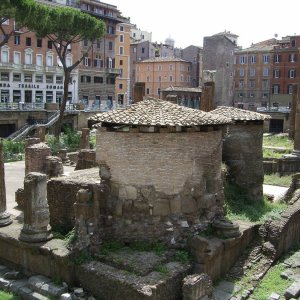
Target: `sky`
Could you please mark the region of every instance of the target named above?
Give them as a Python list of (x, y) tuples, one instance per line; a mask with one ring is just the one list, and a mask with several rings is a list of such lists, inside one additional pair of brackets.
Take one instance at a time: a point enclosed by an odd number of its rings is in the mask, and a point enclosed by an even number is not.
[(100, 0), (103, 2), (114, 5), (121, 11), (124, 17), (130, 17), (131, 23), (135, 24), (142, 30), (152, 32), (152, 42), (164, 42), (166, 38), (170, 37), (175, 40), (175, 47), (185, 48), (190, 45), (203, 46), (203, 37), (212, 35), (226, 30), (239, 36), (238, 41), (238, 45), (247, 49), (251, 44), (272, 38), (276, 35), (280, 38), (289, 35), (300, 35), (300, 24), (299, 20), (300, 0), (290, 0), (279, 2), (272, 0), (253, 0), (249, 1), (227, 0), (186, 0), (182, 1), (170, 0), (150, 0), (146, 1), (138, 0)]

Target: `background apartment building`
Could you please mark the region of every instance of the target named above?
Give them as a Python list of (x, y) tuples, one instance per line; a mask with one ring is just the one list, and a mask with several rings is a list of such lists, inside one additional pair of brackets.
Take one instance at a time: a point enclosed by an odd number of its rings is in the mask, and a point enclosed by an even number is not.
[(191, 87), (191, 62), (186, 61), (180, 58), (170, 57), (155, 57), (144, 60), (136, 62), (135, 67), (136, 76), (135, 79), (136, 84), (144, 86), (145, 95), (158, 98), (161, 98), (163, 90), (171, 86), (178, 87)]
[(275, 110), (279, 108), (285, 109), (290, 107), (292, 99), (293, 85), (297, 83), (300, 70), (299, 57), (300, 36), (288, 36), (280, 40), (272, 39), (255, 44), (246, 49), (237, 51), (235, 55), (235, 90), (234, 105), (241, 108), (256, 110), (262, 107)]
[(234, 53), (237, 47), (237, 40), (238, 36), (234, 34), (230, 33), (230, 31), (225, 31), (208, 37), (204, 37), (203, 44), (203, 64), (202, 71), (209, 70), (216, 70), (215, 77), (214, 107), (221, 106), (219, 105), (231, 106), (233, 105), (234, 91), (234, 79), (233, 75), (234, 69), (233, 65), (234, 61)]
[[(3, 103), (22, 103), (40, 105), (42, 106), (44, 102), (51, 103), (58, 103), (62, 100), (63, 94), (63, 87), (64, 75), (61, 63), (51, 42), (46, 38), (39, 38), (32, 32), (23, 32), (20, 30), (18, 34), (11, 38), (7, 44), (1, 47), (0, 64), (0, 101)], [(78, 71), (75, 70), (71, 75), (69, 87), (69, 101), (72, 102), (77, 92), (77, 86), (73, 84), (77, 81)], [(78, 58), (78, 48), (75, 44), (72, 49), (70, 48), (67, 57), (67, 64), (70, 65)], [(3, 26), (7, 26), (9, 31), (16, 26), (14, 20), (10, 18)]]

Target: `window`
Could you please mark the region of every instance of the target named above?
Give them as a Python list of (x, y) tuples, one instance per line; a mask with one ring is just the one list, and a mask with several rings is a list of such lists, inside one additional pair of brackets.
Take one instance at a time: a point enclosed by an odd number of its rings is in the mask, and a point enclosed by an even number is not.
[(37, 54), (36, 57), (36, 65), (38, 66), (42, 66), (43, 64), (43, 55), (41, 54)]
[(7, 50), (2, 50), (1, 53), (1, 61), (4, 63), (8, 63), (9, 61), (9, 54)]
[(37, 47), (40, 48), (42, 47), (42, 39), (41, 38), (37, 38)]
[(172, 82), (173, 80), (173, 76), (171, 74), (169, 77), (169, 81)]
[(240, 70), (240, 77), (244, 77), (244, 69), (242, 67)]
[(240, 64), (245, 64), (246, 62), (246, 57), (242, 55), (240, 57)]
[(251, 63), (251, 64), (255, 64), (256, 62), (256, 55), (251, 55), (250, 59)]
[(162, 70), (162, 66), (160, 65), (158, 65), (158, 71), (161, 71)]
[(32, 74), (26, 73), (24, 75), (24, 82), (32, 82)]
[(39, 103), (43, 103), (43, 91), (36, 91), (35, 96), (35, 102)]
[(81, 77), (81, 82), (84, 83), (90, 83), (91, 81), (91, 76), (83, 75)]
[(124, 26), (120, 25), (119, 28), (119, 30), (123, 32), (124, 30)]
[(280, 85), (276, 84), (275, 85), (274, 84), (272, 88), (273, 94), (279, 94), (280, 92)]
[(21, 39), (20, 35), (15, 35), (14, 38), (14, 44), (16, 45), (20, 45)]
[(56, 76), (56, 84), (62, 84), (63, 82), (63, 77), (61, 76)]
[(281, 60), (281, 55), (277, 54), (275, 54), (274, 57), (274, 61), (275, 63), (279, 63)]
[(133, 53), (136, 53), (136, 47), (133, 48)]
[(103, 77), (95, 76), (94, 79), (94, 83), (103, 83)]
[(123, 84), (121, 82), (119, 85), (119, 89), (123, 89)]
[(2, 22), (2, 25), (9, 25), (9, 19), (6, 19), (6, 20)]
[(120, 42), (123, 43), (124, 41), (124, 35), (122, 33), (119, 37)]
[(113, 44), (110, 40), (109, 45), (109, 50), (113, 50)]
[(53, 55), (49, 55), (48, 53), (47, 58), (47, 66), (53, 66)]
[(66, 59), (66, 63), (67, 67), (71, 66), (72, 64), (72, 57), (67, 57)]
[(46, 83), (53, 83), (54, 81), (54, 76), (52, 75), (46, 75)]
[(239, 80), (239, 88), (243, 88), (244, 86), (244, 80)]
[(268, 89), (269, 87), (269, 80), (262, 80), (262, 88), (264, 89)]
[(43, 81), (43, 75), (35, 75), (35, 82), (38, 83), (42, 83)]
[(19, 52), (14, 52), (14, 63), (17, 64), (21, 64), (21, 53)]
[(53, 91), (46, 91), (46, 102), (48, 103), (52, 103), (53, 101)]
[(296, 76), (296, 70), (294, 69), (290, 69), (288, 72), (288, 77), (291, 78), (295, 78)]
[(251, 98), (255, 98), (255, 93), (250, 93), (249, 96)]
[(88, 40), (86, 38), (83, 42), (83, 44), (86, 48), (88, 45)]
[(250, 68), (250, 77), (254, 77), (256, 74), (256, 69), (252, 68)]
[(190, 72), (190, 66), (187, 66), (187, 71)]
[(296, 60), (297, 56), (297, 55), (293, 53), (292, 53), (290, 54), (289, 55), (289, 62), (296, 62), (297, 58)]
[(293, 94), (293, 85), (291, 84), (289, 84), (287, 89), (287, 93), (289, 94)]
[(120, 60), (119, 64), (122, 66), (123, 64), (123, 60)]
[(29, 65), (32, 64), (32, 54), (30, 53), (25, 53), (25, 64)]
[(52, 49), (52, 41), (50, 40), (48, 40), (47, 44), (47, 48), (50, 49)]
[(26, 46), (31, 46), (31, 38), (30, 37), (26, 37)]
[(161, 82), (161, 76), (159, 76), (158, 79), (159, 82)]
[(101, 46), (101, 42), (100, 39), (97, 39), (96, 44), (96, 46), (99, 50)]
[(90, 58), (86, 57), (84, 59), (84, 65), (86, 66), (90, 66)]
[(263, 76), (266, 76), (264, 77), (269, 76), (269, 69), (267, 68), (263, 68)]
[(280, 70), (279, 69), (275, 69), (274, 72), (274, 78), (280, 78)]
[(184, 80), (184, 76), (185, 75), (181, 74), (181, 79), (182, 83)]
[(143, 46), (142, 48), (142, 52), (144, 55), (145, 51), (145, 48)]
[(263, 57), (263, 63), (266, 64), (270, 62), (270, 56), (268, 54), (264, 54)]
[(9, 81), (9, 73), (7, 72), (1, 72), (1, 81)]
[(250, 80), (249, 83), (250, 88), (255, 88), (255, 80)]
[(296, 47), (296, 40), (291, 40), (291, 45), (292, 47)]
[(123, 55), (124, 53), (124, 47), (122, 46), (121, 45), (119, 51), (120, 49), (120, 55)]
[(13, 102), (20, 102), (21, 100), (21, 91), (19, 90), (13, 90)]
[(172, 71), (173, 69), (173, 65), (171, 63), (169, 66), (169, 70)]
[[(269, 94), (267, 93), (263, 93), (262, 96), (262, 98), (268, 98), (269, 96)], [(263, 104), (262, 106), (264, 106)]]
[(146, 82), (149, 82), (150, 81), (150, 77), (148, 75), (146, 78)]
[(19, 73), (13, 73), (13, 81), (16, 82), (20, 82), (21, 80), (21, 74)]
[(240, 92), (239, 95), (239, 96), (241, 99), (244, 95), (244, 93)]

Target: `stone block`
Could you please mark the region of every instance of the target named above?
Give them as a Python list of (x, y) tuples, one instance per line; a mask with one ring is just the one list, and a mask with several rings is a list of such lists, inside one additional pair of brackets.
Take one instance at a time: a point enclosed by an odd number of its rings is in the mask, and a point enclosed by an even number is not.
[(27, 282), (28, 283), (26, 279), (21, 279), (23, 280), (16, 280), (12, 281), (11, 285), (10, 286), (10, 291), (15, 294), (19, 294), (19, 290), (24, 287), (27, 286)]
[(37, 292), (33, 292), (29, 294), (26, 299), (31, 300), (49, 300), (49, 298), (48, 297), (41, 294)]
[(133, 186), (121, 186), (119, 189), (119, 198), (122, 199), (128, 199), (133, 200), (137, 199), (137, 189)]
[(276, 293), (273, 292), (269, 297), (268, 300), (279, 300), (280, 299), (280, 295)]
[(197, 207), (201, 209), (207, 209), (215, 205), (216, 203), (216, 198), (214, 194), (206, 194), (202, 197), (197, 199)]
[(85, 203), (89, 202), (92, 198), (92, 193), (87, 189), (80, 189), (77, 193), (76, 195), (77, 201), (81, 203)]
[(143, 201), (139, 201), (135, 200), (137, 201), (133, 201), (133, 204), (134, 212), (136, 212), (140, 214), (144, 214), (148, 215), (150, 214), (150, 210), (149, 205), (147, 202)]
[(5, 291), (9, 291), (8, 290), (10, 286), (12, 281), (11, 280), (3, 279), (5, 278), (0, 278), (0, 289)]
[(178, 194), (177, 196), (170, 200), (170, 209), (172, 214), (182, 213), (181, 212), (182, 208), (181, 207), (181, 198)]
[(61, 295), (59, 299), (60, 300), (72, 300), (73, 299), (71, 294), (69, 293), (65, 293)]
[(153, 215), (156, 216), (166, 216), (170, 214), (171, 213), (170, 208), (170, 201), (167, 199), (157, 199), (153, 204)]
[(29, 277), (28, 281), (28, 285), (32, 290), (39, 291), (44, 284), (52, 282), (51, 281), (51, 279), (45, 276), (41, 275), (36, 275)]
[(197, 204), (195, 200), (191, 197), (187, 197), (183, 199), (182, 200), (181, 206), (182, 208), (182, 213), (187, 214), (193, 213), (197, 212)]
[(123, 200), (119, 199), (116, 199), (114, 203), (114, 208), (113, 215), (119, 217), (121, 217), (123, 214), (123, 202), (124, 204)]
[(57, 298), (58, 297), (64, 293), (66, 293), (68, 289), (67, 286), (57, 285), (51, 282), (43, 284), (39, 291), (41, 294), (50, 298), (53, 297)]
[(298, 281), (295, 282), (290, 286), (289, 287), (285, 292), (284, 295), (286, 299), (296, 298), (297, 299), (300, 295), (300, 282)]

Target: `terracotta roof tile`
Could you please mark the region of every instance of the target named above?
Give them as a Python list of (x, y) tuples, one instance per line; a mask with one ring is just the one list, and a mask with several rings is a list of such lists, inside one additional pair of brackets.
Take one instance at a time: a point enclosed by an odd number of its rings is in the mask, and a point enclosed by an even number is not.
[(233, 107), (220, 106), (215, 109), (216, 110), (211, 111), (211, 113), (229, 118), (234, 121), (247, 121), (262, 120), (266, 120), (271, 118), (271, 116), (247, 110), (240, 109)]
[(177, 105), (160, 99), (149, 98), (137, 103), (125, 109), (119, 109), (107, 112), (97, 114), (89, 119), (95, 123), (100, 123), (95, 125), (95, 127), (101, 126), (101, 123), (107, 123), (125, 125), (156, 126), (190, 126), (226, 124), (231, 123), (230, 119), (224, 116), (210, 113)]

